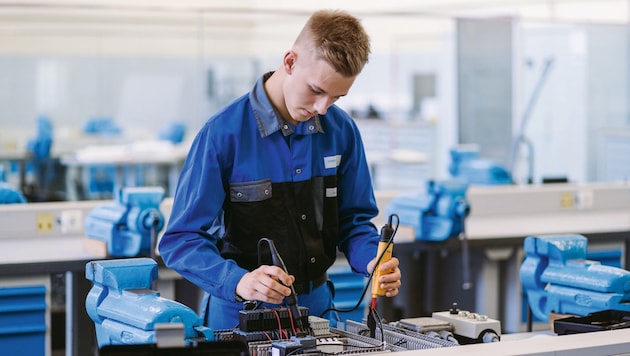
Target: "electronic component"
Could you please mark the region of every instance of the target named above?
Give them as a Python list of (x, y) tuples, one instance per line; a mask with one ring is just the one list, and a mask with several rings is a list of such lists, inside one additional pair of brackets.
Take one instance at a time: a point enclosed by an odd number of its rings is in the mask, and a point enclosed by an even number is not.
[[(446, 347), (457, 346), (458, 342), (444, 338), (427, 335), (396, 326), (392, 324), (384, 324), (377, 331), (377, 338), (369, 338), (369, 340), (378, 341), (383, 345), (387, 345), (386, 349), (393, 351), (415, 350), (424, 349)], [(367, 330), (366, 325), (349, 319), (346, 323), (346, 330), (352, 334), (365, 335)]]
[[(276, 308), (270, 309), (239, 310), (239, 329), (246, 332), (253, 331), (261, 331), (283, 329), (292, 329), (292, 323), (294, 327), (296, 321), (288, 308), (280, 307)], [(309, 310), (305, 307), (298, 307), (299, 319), (302, 324), (308, 324)]]
[(317, 337), (330, 335), (330, 324), (329, 320), (315, 316), (310, 315), (308, 318), (309, 326), (313, 336)]
[(344, 345), (343, 341), (336, 337), (325, 337), (317, 339), (317, 350), (322, 353), (331, 354), (336, 354), (344, 351)]
[(284, 340), (272, 342), (271, 356), (285, 356), (291, 354), (303, 353), (306, 351), (311, 350), (316, 351), (315, 348), (317, 344), (317, 340), (311, 336), (305, 336), (301, 337), (292, 337), (288, 340)]
[(445, 330), (450, 331), (453, 329), (452, 325), (447, 322), (446, 321), (430, 317), (418, 317), (416, 318), (408, 318), (399, 320), (398, 323), (399, 326), (413, 331), (421, 333), (425, 333), (431, 331), (440, 331)]
[(461, 344), (495, 342), (500, 340), (501, 330), (500, 321), (489, 318), (485, 315), (458, 309), (454, 307), (448, 311), (436, 312), (431, 313), (433, 318), (447, 322), (453, 326), (453, 332), (456, 338)]

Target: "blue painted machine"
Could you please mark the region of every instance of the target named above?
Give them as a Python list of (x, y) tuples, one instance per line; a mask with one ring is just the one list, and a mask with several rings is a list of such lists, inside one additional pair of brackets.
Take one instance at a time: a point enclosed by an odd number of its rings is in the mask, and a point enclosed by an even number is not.
[(452, 180), (437, 182), (431, 180), (426, 183), (426, 192), (414, 195), (395, 197), (386, 208), (386, 215), (394, 213), (400, 217), (400, 225), (413, 227), (416, 240), (429, 241), (443, 241), (450, 237), (457, 236), (464, 230), (464, 220), (471, 210), (466, 198), (467, 183), (460, 180)]
[(512, 184), (512, 178), (509, 172), (504, 168), (491, 159), (479, 157), (479, 148), (475, 145), (461, 145), (450, 150), (451, 162), (449, 169), (450, 174), (455, 178), (466, 180), (469, 184), (482, 185), (501, 185)]
[(170, 122), (169, 125), (161, 130), (158, 135), (158, 139), (165, 140), (172, 142), (173, 144), (177, 144), (182, 143), (185, 136), (186, 130), (186, 125), (181, 122)]
[[(89, 262), (86, 266), (86, 278), (92, 282), (93, 286), (86, 298), (86, 311), (95, 324), (97, 340), (99, 348), (109, 345), (159, 344), (158, 335), (161, 330), (179, 330), (179, 340), (183, 346), (198, 341), (212, 340), (213, 332), (203, 325), (203, 320), (191, 309), (181, 303), (160, 297), (159, 292), (150, 289), (152, 282), (157, 279), (158, 271), (157, 263), (149, 258), (134, 258)], [(167, 337), (172, 338), (174, 333)]]
[(590, 313), (606, 310), (613, 310), (630, 311), (630, 272), (620, 268), (603, 265), (596, 261), (586, 260), (587, 246), (587, 238), (580, 235), (559, 235), (545, 237), (527, 237), (524, 242), (526, 257), (520, 268), (520, 276), (523, 287), (527, 294), (528, 302), (534, 316), (540, 320), (547, 321), (550, 312), (585, 316)]
[(18, 189), (14, 187), (10, 184), (0, 180), (0, 204), (18, 204), (27, 203), (26, 197)]
[(165, 195), (163, 187), (127, 187), (119, 190), (113, 202), (103, 204), (93, 209), (85, 219), (84, 228), (86, 236), (90, 238), (102, 241), (106, 244), (108, 255), (115, 257), (153, 256), (157, 234), (164, 227), (164, 217), (158, 208)]

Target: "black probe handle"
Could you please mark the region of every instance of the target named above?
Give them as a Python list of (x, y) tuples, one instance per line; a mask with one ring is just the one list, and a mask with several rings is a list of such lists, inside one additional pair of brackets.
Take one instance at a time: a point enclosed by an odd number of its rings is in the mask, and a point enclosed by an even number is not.
[[(295, 322), (301, 330), (302, 326), (301, 316), (297, 304), (298, 306), (297, 294), (293, 285), (290, 285), (291, 294), (284, 298), (285, 301), (289, 307), (292, 316)], [(288, 274), (288, 270), (276, 248), (275, 245), (271, 239), (267, 239), (268, 244), (270, 249), (272, 258), (272, 262), (277, 266), (281, 268)]]

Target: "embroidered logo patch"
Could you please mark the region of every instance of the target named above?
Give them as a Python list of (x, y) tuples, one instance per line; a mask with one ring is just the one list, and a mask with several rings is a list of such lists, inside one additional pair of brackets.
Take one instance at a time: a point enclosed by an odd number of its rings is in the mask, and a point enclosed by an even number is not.
[(337, 197), (337, 188), (326, 188), (325, 195), (326, 193), (326, 197), (330, 198), (331, 197)]
[(336, 156), (332, 156), (324, 157), (324, 164), (326, 169), (334, 168), (339, 166), (341, 158), (341, 155), (334, 155)]

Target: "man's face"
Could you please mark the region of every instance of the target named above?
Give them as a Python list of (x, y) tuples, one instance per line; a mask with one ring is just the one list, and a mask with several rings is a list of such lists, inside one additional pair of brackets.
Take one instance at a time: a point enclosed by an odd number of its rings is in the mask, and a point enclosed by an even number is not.
[(285, 80), (283, 89), (286, 107), (291, 118), (297, 122), (305, 121), (318, 114), (325, 114), (328, 108), (341, 97), (347, 94), (356, 77), (345, 77), (335, 71), (326, 61), (313, 59), (306, 55), (299, 55), (295, 52), (293, 61), (288, 63), (287, 76)]

